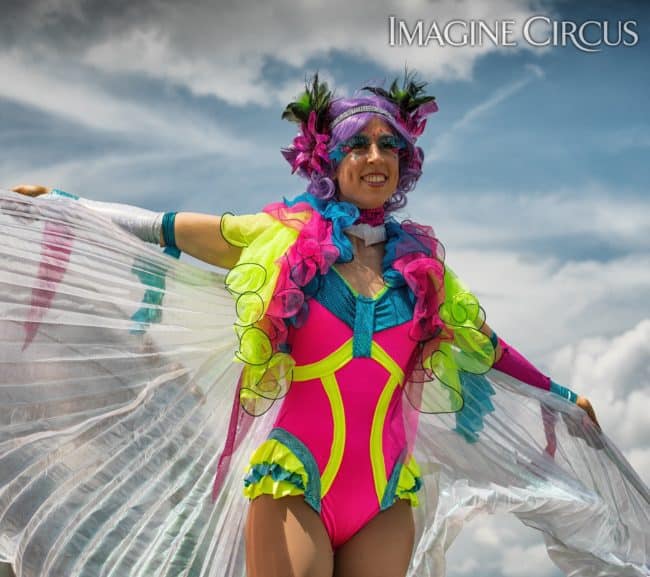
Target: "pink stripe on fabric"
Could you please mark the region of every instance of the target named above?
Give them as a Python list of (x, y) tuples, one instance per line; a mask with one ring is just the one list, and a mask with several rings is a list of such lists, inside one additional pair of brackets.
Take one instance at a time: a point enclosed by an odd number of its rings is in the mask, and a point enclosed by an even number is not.
[(23, 351), (29, 347), (35, 337), (46, 311), (50, 308), (57, 289), (57, 285), (61, 282), (68, 266), (74, 236), (70, 228), (63, 224), (47, 221), (44, 226), (41, 248), (41, 260), (39, 266), (36, 285), (32, 290), (28, 320), (24, 322), (25, 338), (22, 349)]
[(215, 502), (217, 497), (229, 470), (231, 458), (252, 425), (254, 417), (245, 412), (241, 405), (240, 400), (241, 376), (234, 395), (231, 411), (226, 440), (218, 461), (212, 492), (212, 500)]

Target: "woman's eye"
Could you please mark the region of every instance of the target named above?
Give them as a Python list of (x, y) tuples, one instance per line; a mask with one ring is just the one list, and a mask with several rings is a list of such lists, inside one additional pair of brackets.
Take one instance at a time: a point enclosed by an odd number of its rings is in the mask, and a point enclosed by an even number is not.
[(379, 139), (378, 144), (380, 148), (392, 150), (401, 148), (401, 142), (397, 137), (393, 136), (387, 136)]
[(369, 143), (368, 139), (361, 137), (354, 137), (348, 141), (348, 147), (351, 149), (362, 149), (368, 147)]

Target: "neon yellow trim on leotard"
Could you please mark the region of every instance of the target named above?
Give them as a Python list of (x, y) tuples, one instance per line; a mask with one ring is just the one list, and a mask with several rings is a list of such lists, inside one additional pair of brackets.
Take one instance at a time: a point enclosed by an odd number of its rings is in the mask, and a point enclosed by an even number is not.
[(376, 407), (371, 427), (370, 442), (370, 455), (374, 481), (378, 502), (381, 503), (387, 486), (387, 477), (385, 467), (385, 462), (383, 448), (383, 430), (386, 417), (390, 402), (395, 390), (399, 386), (400, 380), (393, 373), (388, 380), (381, 394)]
[(400, 366), (395, 361), (374, 339), (371, 344), (371, 357), (387, 370), (391, 375), (396, 377), (398, 381), (403, 382), (405, 377), (404, 373)]
[(371, 345), (371, 357), (388, 371), (391, 375), (386, 384), (381, 394), (376, 407), (371, 428), (370, 445), (370, 455), (374, 481), (378, 499), (381, 504), (387, 485), (387, 479), (383, 447), (383, 433), (385, 421), (390, 401), (396, 388), (404, 381), (404, 372), (394, 360), (377, 342), (373, 341)]
[(314, 363), (294, 367), (293, 378), (294, 382), (313, 380), (320, 380), (327, 395), (332, 413), (333, 421), (333, 436), (329, 459), (321, 477), (321, 499), (327, 493), (333, 482), (342, 461), (345, 443), (346, 429), (344, 407), (338, 383), (334, 373), (347, 364), (353, 357), (353, 341), (350, 339), (328, 356)]
[[(328, 397), (333, 418), (333, 436), (329, 459), (321, 477), (321, 498), (325, 496), (332, 484), (342, 461), (345, 443), (346, 431), (344, 406), (335, 374), (353, 358), (353, 340), (349, 339), (336, 350), (323, 359), (307, 365), (295, 366), (293, 374), (294, 382), (313, 380), (320, 380)], [(383, 429), (389, 405), (394, 391), (404, 380), (404, 373), (401, 368), (379, 344), (373, 341), (371, 345), (371, 358), (387, 370), (390, 376), (380, 396), (373, 419), (370, 440), (370, 453), (374, 479), (379, 503), (381, 501), (387, 485), (387, 481), (383, 451)]]
[(326, 357), (316, 362), (309, 364), (294, 367), (293, 372), (293, 381), (304, 381), (316, 379), (320, 379), (323, 374), (333, 374), (348, 363), (353, 357), (353, 340), (349, 339), (343, 345)]
[[(349, 339), (333, 352), (323, 359), (307, 365), (300, 365), (293, 369), (293, 382), (300, 381), (320, 380), (329, 400), (334, 428), (329, 458), (321, 477), (321, 498), (327, 494), (341, 465), (345, 443), (345, 411), (335, 373), (353, 359), (352, 339)], [(370, 435), (370, 458), (378, 501), (381, 502), (388, 483), (383, 448), (383, 432), (390, 401), (396, 388), (404, 381), (404, 371), (395, 361), (377, 342), (373, 341), (370, 347), (371, 358), (387, 370), (390, 375), (379, 398), (373, 419)]]
[(333, 436), (329, 459), (321, 477), (321, 499), (325, 496), (329, 490), (334, 480), (342, 462), (344, 450), (346, 434), (346, 428), (344, 407), (338, 383), (333, 373), (322, 376), (321, 380), (330, 403), (333, 417)]

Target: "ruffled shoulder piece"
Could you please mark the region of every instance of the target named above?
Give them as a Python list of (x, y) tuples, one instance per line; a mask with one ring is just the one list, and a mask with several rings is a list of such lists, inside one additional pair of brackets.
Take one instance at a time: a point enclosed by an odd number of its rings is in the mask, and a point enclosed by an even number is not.
[(489, 338), (481, 330), (485, 322), (485, 313), (478, 300), (445, 263), (444, 245), (436, 238), (432, 228), (409, 221), (398, 222), (391, 220), (386, 224), (388, 239), (384, 261), (384, 280), (390, 285), (407, 284), (415, 296), (414, 316), (410, 336), (420, 344), (406, 388), (407, 397), (416, 409), (428, 413), (460, 412), (465, 404), (462, 385), (464, 373), (483, 374), (488, 372), (495, 360), (495, 349)]
[(285, 201), (267, 205), (260, 214), (244, 216), (224, 215), (221, 222), (221, 234), (226, 241), (243, 249), (238, 264), (230, 271), (225, 280), (227, 290), (236, 297), (236, 332), (239, 339), (239, 347), (235, 357), (244, 364), (239, 389), (240, 401), (245, 411), (256, 416), (265, 413), (275, 401), (285, 395), (291, 383), (294, 363), (287, 349), (288, 326), (302, 326), (308, 314), (308, 305), (305, 297), (317, 290), (320, 279), (337, 260), (351, 260), (353, 247), (342, 231), (358, 219), (358, 210), (351, 204), (320, 201), (311, 195), (304, 194), (291, 201)]

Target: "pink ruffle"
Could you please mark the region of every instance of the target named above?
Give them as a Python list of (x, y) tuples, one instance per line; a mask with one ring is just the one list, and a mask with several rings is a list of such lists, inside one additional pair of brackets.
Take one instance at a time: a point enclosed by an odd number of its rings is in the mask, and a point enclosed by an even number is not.
[[(325, 219), (305, 201), (289, 207), (282, 202), (270, 204), (263, 210), (286, 225), (300, 231), (297, 239), (278, 263), (280, 270), (274, 293), (267, 310), (268, 324), (274, 329), (269, 335), (275, 351), (285, 343), (288, 335), (285, 319), (293, 318), (298, 327), (307, 315), (303, 290), (318, 274), (324, 275), (337, 260), (339, 252), (332, 240), (332, 223)], [(305, 211), (310, 215), (305, 220)]]
[(324, 174), (326, 168), (329, 164), (329, 158), (327, 148), (327, 144), (330, 138), (328, 134), (319, 133), (316, 128), (316, 112), (312, 110), (309, 115), (307, 123), (302, 122), (301, 127), (302, 132), (295, 137), (290, 148), (283, 150), (283, 154), (290, 163), (292, 167), (292, 174), (299, 170), (309, 177), (313, 172)]
[[(396, 248), (396, 257), (392, 267), (400, 273), (416, 298), (413, 321), (410, 332), (410, 337), (419, 342), (428, 341), (444, 334), (445, 340), (453, 340), (453, 336), (439, 317), (439, 307), (445, 301), (444, 280), (444, 250), (442, 245), (436, 237), (431, 227), (420, 225), (411, 221), (403, 221), (402, 229), (417, 240), (423, 247), (423, 251), (413, 252), (413, 247), (405, 243), (402, 249), (399, 243)], [(427, 256), (424, 249), (429, 252), (433, 256)]]

